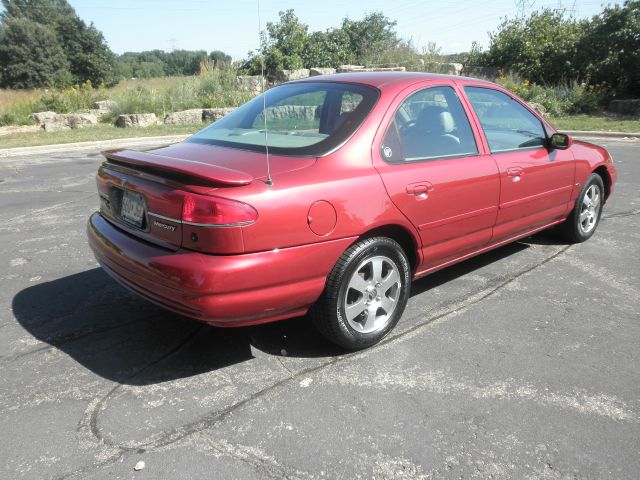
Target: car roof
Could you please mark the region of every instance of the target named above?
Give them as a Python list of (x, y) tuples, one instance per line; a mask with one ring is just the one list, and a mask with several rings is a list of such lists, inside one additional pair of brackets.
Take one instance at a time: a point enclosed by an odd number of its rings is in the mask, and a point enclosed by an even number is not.
[(309, 77), (298, 82), (315, 81), (331, 81), (345, 83), (355, 83), (373, 86), (379, 89), (392, 84), (404, 84), (409, 85), (418, 81), (431, 80), (447, 80), (452, 82), (461, 80), (465, 80), (490, 85), (494, 85), (493, 83), (484, 80), (468, 77), (430, 73), (418, 72), (364, 72), (342, 73)]

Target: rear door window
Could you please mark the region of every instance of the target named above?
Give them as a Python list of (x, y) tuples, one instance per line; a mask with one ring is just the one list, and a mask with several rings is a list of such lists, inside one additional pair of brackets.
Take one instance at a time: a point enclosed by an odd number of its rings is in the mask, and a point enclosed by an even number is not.
[(410, 95), (399, 107), (385, 135), (381, 149), (382, 158), (389, 162), (407, 162), (440, 158), (474, 155), (478, 152), (474, 136), (466, 114), (453, 88), (445, 86), (426, 88)]

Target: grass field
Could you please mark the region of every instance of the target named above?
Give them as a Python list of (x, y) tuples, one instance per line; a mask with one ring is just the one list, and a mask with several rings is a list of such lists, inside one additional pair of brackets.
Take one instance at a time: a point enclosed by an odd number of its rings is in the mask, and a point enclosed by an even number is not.
[[(9, 148), (90, 141), (109, 140), (113, 139), (169, 135), (190, 134), (194, 133), (205, 127), (206, 123), (189, 125), (158, 125), (140, 129), (128, 129), (118, 128), (109, 124), (101, 124), (95, 127), (57, 132), (48, 132), (41, 131), (16, 133), (0, 136), (0, 148)], [(584, 115), (579, 116), (556, 118), (551, 120), (552, 124), (561, 131), (575, 130), (631, 132), (636, 133), (640, 132), (640, 120), (616, 120), (606, 117), (595, 117)]]
[(43, 131), (16, 133), (0, 136), (0, 148), (10, 148), (69, 143), (91, 141), (109, 140), (126, 138), (188, 134), (192, 134), (204, 128), (205, 124), (183, 125), (158, 125), (145, 128), (135, 129), (118, 128), (108, 124), (101, 124), (97, 126), (81, 129), (50, 132)]
[(194, 108), (211, 108), (239, 106), (253, 97), (255, 92), (240, 89), (237, 83), (235, 70), (228, 69), (224, 70), (214, 69), (195, 76), (183, 77), (169, 77), (123, 81), (111, 88), (95, 88), (88, 82), (62, 90), (0, 90), (0, 126), (17, 125), (28, 125), (32, 123), (28, 118), (29, 114), (40, 111), (53, 111), (57, 113), (78, 113), (92, 109), (96, 101), (109, 99), (115, 102), (112, 112), (101, 120), (105, 123), (113, 123), (119, 114), (154, 113), (162, 119), (167, 113)]
[(621, 119), (605, 116), (579, 115), (571, 116), (550, 119), (551, 123), (559, 130), (605, 131), (626, 132), (636, 133), (640, 132), (640, 119)]

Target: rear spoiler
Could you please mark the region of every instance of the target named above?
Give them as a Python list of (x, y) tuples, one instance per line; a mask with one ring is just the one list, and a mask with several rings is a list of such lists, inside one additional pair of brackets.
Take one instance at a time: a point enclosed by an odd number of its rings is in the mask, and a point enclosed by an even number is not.
[(142, 167), (185, 175), (201, 181), (213, 183), (228, 186), (239, 186), (251, 184), (255, 178), (248, 173), (216, 165), (203, 162), (157, 155), (151, 153), (128, 150), (110, 150), (102, 153), (108, 160), (118, 164)]

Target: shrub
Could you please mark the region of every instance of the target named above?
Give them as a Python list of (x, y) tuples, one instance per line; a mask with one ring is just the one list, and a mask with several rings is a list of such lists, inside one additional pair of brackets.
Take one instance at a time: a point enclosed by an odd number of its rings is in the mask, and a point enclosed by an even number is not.
[(69, 113), (92, 109), (95, 101), (106, 98), (106, 89), (102, 86), (95, 90), (89, 80), (80, 85), (75, 85), (69, 88), (62, 90), (52, 90), (47, 92), (41, 97), (39, 102), (36, 107), (38, 111), (53, 111), (57, 113)]
[(503, 75), (497, 79), (497, 82), (527, 102), (533, 102), (541, 104), (552, 116), (561, 116), (569, 114), (588, 113), (595, 111), (603, 100), (604, 96), (603, 92), (593, 87), (574, 82), (552, 86), (546, 86), (534, 83), (527, 80), (521, 80), (516, 77)]
[(140, 85), (132, 89), (120, 92), (111, 98), (117, 103), (109, 119), (113, 120), (122, 114), (143, 113), (156, 113), (160, 118), (171, 112), (195, 108), (208, 108), (238, 106), (252, 98), (254, 94), (239, 89), (236, 80), (237, 71), (230, 69), (211, 69), (204, 67), (200, 75), (192, 77), (186, 77), (178, 81), (163, 87), (152, 88)]

